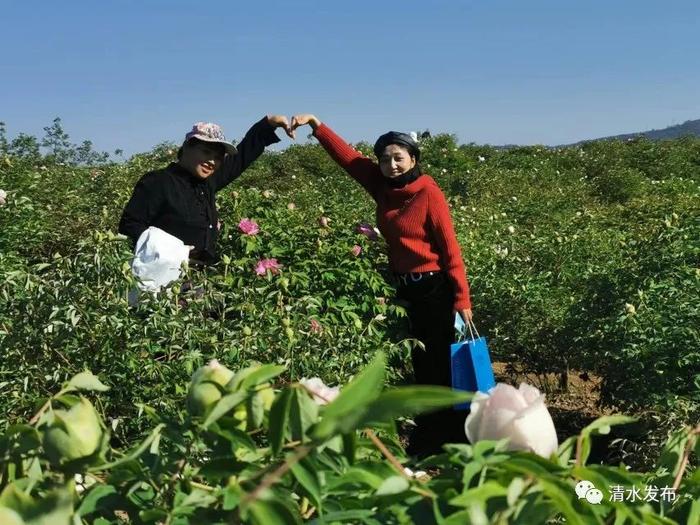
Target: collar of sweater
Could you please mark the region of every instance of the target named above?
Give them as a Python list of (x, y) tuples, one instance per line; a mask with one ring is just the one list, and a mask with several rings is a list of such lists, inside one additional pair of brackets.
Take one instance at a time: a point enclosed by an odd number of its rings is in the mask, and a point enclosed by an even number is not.
[(401, 199), (404, 198), (409, 198), (430, 185), (432, 179), (427, 174), (422, 174), (417, 179), (400, 188), (394, 188), (388, 185), (385, 185), (387, 195), (393, 198)]

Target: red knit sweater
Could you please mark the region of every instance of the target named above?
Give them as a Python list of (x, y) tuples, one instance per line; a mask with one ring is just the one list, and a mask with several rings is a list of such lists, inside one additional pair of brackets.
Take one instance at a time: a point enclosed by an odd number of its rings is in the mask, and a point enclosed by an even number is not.
[(377, 164), (354, 149), (325, 124), (321, 124), (313, 133), (334, 160), (365, 188), (377, 204), (376, 212), (378, 226), (388, 245), (389, 260), (392, 271), (400, 273), (438, 271), (444, 270), (454, 284), (455, 294), (454, 309), (459, 310), (471, 308), (469, 287), (459, 245), (453, 227), (447, 202), (437, 183), (429, 175), (423, 175), (402, 188), (394, 188), (388, 185)]

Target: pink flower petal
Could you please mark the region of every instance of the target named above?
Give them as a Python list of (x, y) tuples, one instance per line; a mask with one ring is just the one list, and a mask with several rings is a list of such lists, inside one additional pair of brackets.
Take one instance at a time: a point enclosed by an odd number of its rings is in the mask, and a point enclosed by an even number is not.
[(257, 275), (265, 275), (268, 269), (273, 274), (279, 274), (282, 267), (278, 262), (276, 258), (267, 258), (259, 260), (256, 266), (255, 271)]
[(244, 218), (239, 222), (238, 226), (240, 231), (247, 235), (256, 235), (260, 230), (258, 224), (254, 221), (248, 218)]

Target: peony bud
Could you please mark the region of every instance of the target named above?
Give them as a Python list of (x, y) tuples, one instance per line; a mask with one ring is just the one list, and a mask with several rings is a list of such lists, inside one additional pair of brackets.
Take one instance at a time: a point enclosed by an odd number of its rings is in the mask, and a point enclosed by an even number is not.
[(200, 368), (194, 373), (191, 381), (187, 399), (187, 405), (188, 409), (192, 415), (202, 415), (208, 411), (222, 396), (221, 387), (225, 387), (235, 374), (226, 367), (222, 365), (214, 358), (206, 365)]
[(634, 305), (629, 303), (625, 303), (625, 310), (627, 314), (632, 315), (636, 314), (636, 309)]
[(11, 509), (7, 507), (0, 507), (0, 522), (4, 525), (24, 525), (25, 522), (18, 513)]
[(275, 394), (273, 389), (269, 383), (266, 383), (266, 388), (261, 389), (258, 393), (262, 400), (264, 409), (269, 411), (275, 398)]
[(509, 438), (509, 450), (526, 450), (547, 458), (556, 451), (558, 447), (556, 431), (550, 415), (544, 403), (544, 396), (534, 387), (521, 382), (518, 390), (509, 384), (499, 383), (486, 394), (477, 392), (471, 403), (471, 411), (465, 422), (465, 431), (470, 442), (475, 443), (480, 440), (497, 440)]
[(42, 442), (45, 452), (52, 464), (58, 464), (90, 456), (96, 452), (100, 444), (103, 433), (99, 417), (92, 404), (86, 399), (81, 397), (79, 401), (68, 410), (54, 410), (51, 418), (43, 431)]

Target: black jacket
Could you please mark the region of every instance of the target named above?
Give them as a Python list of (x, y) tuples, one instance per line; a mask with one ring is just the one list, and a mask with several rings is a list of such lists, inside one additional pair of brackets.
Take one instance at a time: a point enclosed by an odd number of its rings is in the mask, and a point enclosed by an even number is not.
[(134, 245), (141, 234), (150, 226), (155, 226), (182, 240), (185, 244), (195, 246), (190, 257), (209, 264), (217, 260), (216, 245), (218, 234), (218, 214), (215, 201), (215, 194), (238, 177), (255, 160), (261, 155), (265, 147), (280, 141), (266, 117), (254, 124), (237, 147), (238, 154), (226, 157), (223, 164), (216, 172), (206, 179), (199, 179), (174, 162), (165, 168), (147, 173), (137, 182), (132, 195), (123, 212), (119, 225), (119, 232), (129, 237)]

